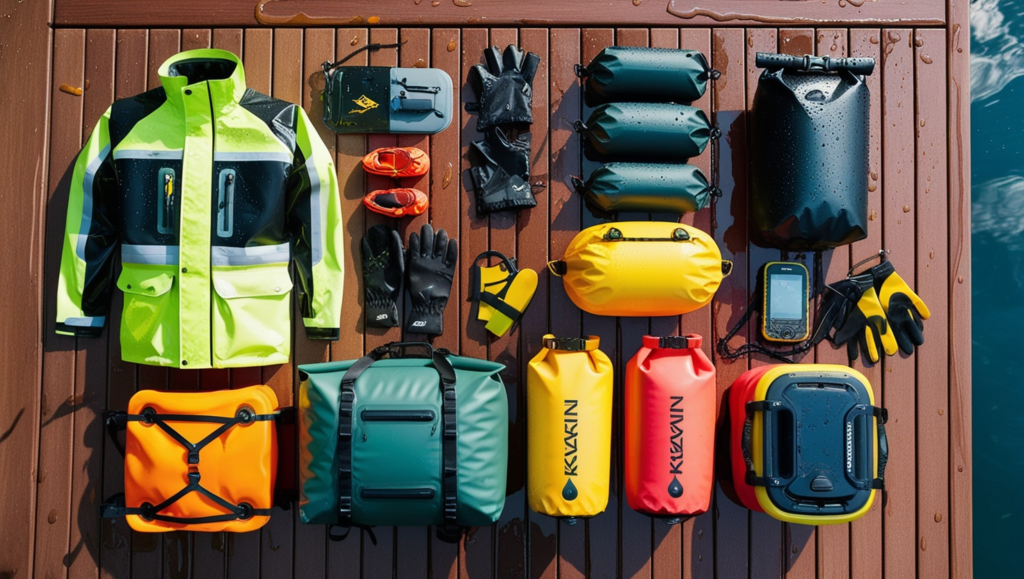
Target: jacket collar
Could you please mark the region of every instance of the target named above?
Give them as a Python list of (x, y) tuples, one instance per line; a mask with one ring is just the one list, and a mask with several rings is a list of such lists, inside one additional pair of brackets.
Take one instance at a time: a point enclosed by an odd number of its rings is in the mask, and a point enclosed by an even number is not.
[(217, 49), (198, 49), (179, 53), (171, 57), (160, 66), (158, 73), (168, 99), (177, 105), (181, 105), (182, 92), (185, 88), (194, 84), (205, 82), (209, 83), (211, 96), (218, 101), (226, 100), (238, 104), (246, 90), (245, 76), (241, 61), (236, 55), (228, 51)]

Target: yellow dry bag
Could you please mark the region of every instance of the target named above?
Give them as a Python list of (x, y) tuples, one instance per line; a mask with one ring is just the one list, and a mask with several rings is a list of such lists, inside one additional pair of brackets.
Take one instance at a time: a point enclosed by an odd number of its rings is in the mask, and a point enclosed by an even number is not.
[(554, 275), (562, 277), (566, 293), (580, 309), (597, 315), (614, 316), (670, 316), (691, 312), (709, 303), (717, 290), (723, 277), (731, 271), (732, 263), (722, 260), (720, 251), (714, 240), (703, 231), (683, 224), (671, 222), (618, 222), (597, 225), (581, 231), (569, 245), (562, 260), (549, 262), (549, 269)]
[(543, 349), (529, 362), (527, 380), (528, 444), (528, 497), (530, 508), (537, 512), (551, 516), (568, 518), (571, 525), (576, 517), (589, 517), (602, 513), (607, 506), (609, 487), (613, 388), (613, 369), (610, 359), (598, 349), (599, 338), (557, 338), (547, 334), (543, 339)]

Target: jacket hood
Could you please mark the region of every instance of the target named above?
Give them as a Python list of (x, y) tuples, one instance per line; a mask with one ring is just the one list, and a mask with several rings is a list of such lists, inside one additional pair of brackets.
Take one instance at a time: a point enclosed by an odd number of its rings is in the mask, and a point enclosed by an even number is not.
[(241, 61), (236, 55), (228, 51), (217, 49), (198, 49), (178, 53), (167, 60), (160, 66), (158, 73), (168, 99), (178, 105), (181, 104), (182, 92), (189, 86), (204, 82), (209, 84), (211, 94), (222, 100), (238, 103), (246, 90), (245, 76)]

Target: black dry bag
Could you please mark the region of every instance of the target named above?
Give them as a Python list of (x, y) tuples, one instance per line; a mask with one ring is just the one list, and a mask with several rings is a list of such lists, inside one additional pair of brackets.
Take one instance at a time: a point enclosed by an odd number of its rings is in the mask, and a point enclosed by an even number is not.
[(603, 218), (619, 212), (640, 212), (684, 214), (697, 211), (706, 206), (710, 198), (717, 191), (697, 167), (683, 164), (609, 163), (595, 171), (585, 183), (577, 177), (572, 178), (574, 188), (582, 197), (587, 207), (596, 217)]
[(862, 77), (872, 73), (874, 61), (868, 58), (833, 59), (822, 57), (757, 53), (756, 65), (765, 69), (759, 79), (753, 103), (753, 136), (751, 209), (754, 242), (758, 245), (786, 250), (824, 250), (858, 241), (867, 237), (869, 90)]
[(577, 121), (574, 126), (577, 132), (584, 136), (585, 152), (588, 158), (595, 161), (628, 160), (652, 162), (683, 162), (687, 159), (701, 154), (711, 139), (718, 136), (718, 130), (711, 128), (706, 115), (701, 109), (685, 105), (653, 103), (611, 103), (596, 107), (585, 123)]
[(585, 100), (588, 107), (611, 102), (663, 102), (688, 103), (699, 99), (705, 92), (708, 79), (718, 78), (718, 71), (711, 70), (704, 55), (694, 50), (636, 47), (609, 46), (602, 50), (586, 67), (576, 66), (576, 74), (585, 81)]

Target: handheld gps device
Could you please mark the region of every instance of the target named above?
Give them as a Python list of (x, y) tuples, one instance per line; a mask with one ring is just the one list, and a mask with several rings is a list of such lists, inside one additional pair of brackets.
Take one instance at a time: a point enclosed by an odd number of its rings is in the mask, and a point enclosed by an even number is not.
[(766, 340), (780, 342), (798, 342), (806, 340), (810, 333), (809, 308), (808, 300), (809, 290), (809, 275), (806, 267), (799, 263), (783, 262), (770, 262), (764, 267), (762, 283), (764, 299), (762, 314), (762, 334)]

